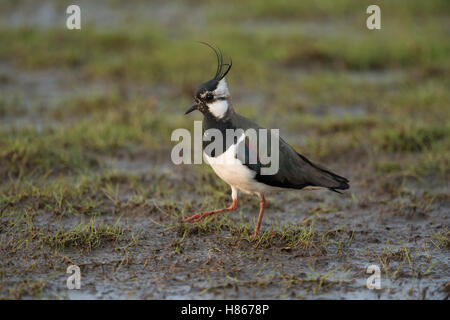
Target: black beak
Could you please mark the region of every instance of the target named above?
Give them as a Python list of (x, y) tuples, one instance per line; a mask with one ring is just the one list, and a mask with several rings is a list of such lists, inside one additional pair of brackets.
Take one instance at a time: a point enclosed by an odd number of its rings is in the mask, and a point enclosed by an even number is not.
[(197, 109), (198, 105), (196, 104), (195, 104), (189, 108), (185, 113), (185, 115), (188, 114)]

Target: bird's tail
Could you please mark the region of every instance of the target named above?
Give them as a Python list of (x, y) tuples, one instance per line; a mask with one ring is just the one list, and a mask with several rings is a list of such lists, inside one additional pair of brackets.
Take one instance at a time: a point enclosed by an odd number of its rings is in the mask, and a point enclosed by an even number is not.
[(338, 175), (326, 169), (319, 167), (316, 164), (316, 168), (321, 171), (320, 180), (321, 186), (325, 187), (332, 191), (339, 193), (342, 193), (337, 190), (344, 190), (349, 189), (349, 180), (346, 178)]
[(339, 183), (340, 184), (336, 187), (328, 187), (328, 189), (335, 192), (340, 193), (342, 193), (337, 190), (344, 190), (349, 189), (350, 185), (349, 184), (349, 180), (343, 177), (330, 172), (337, 183)]
[(310, 165), (312, 166), (313, 170), (311, 170), (309, 179), (312, 185), (322, 187), (328, 188), (330, 190), (335, 192), (342, 193), (337, 190), (344, 190), (349, 189), (349, 181), (347, 178), (340, 176), (321, 166), (317, 164), (313, 163), (305, 157), (299, 154), (300, 157)]

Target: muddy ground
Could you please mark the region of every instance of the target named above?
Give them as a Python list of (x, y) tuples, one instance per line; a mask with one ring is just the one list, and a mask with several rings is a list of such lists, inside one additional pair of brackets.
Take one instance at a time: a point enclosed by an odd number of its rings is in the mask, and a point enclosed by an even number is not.
[[(43, 56), (31, 59), (20, 38), (12, 51), (0, 51), (0, 121), (2, 136), (0, 158), (0, 297), (4, 299), (351, 299), (448, 299), (450, 291), (449, 246), (450, 205), (449, 186), (449, 131), (445, 121), (449, 107), (445, 86), (448, 82), (448, 68), (403, 66), (351, 67), (352, 55), (334, 63), (325, 56), (307, 52), (302, 57), (287, 57), (274, 76), (284, 85), (275, 87), (269, 83), (254, 85), (242, 74), (229, 82), (235, 108), (267, 127), (280, 127), (282, 136), (298, 150), (350, 180), (351, 188), (342, 195), (323, 190), (280, 193), (266, 197), (268, 203), (258, 240), (250, 242), (258, 211), (258, 198), (240, 194), (237, 211), (208, 218), (197, 224), (183, 224), (182, 219), (199, 211), (227, 206), (231, 200), (229, 188), (207, 166), (175, 165), (170, 160), (171, 147), (170, 132), (180, 126), (192, 130), (192, 123), (199, 115), (183, 117), (183, 112), (189, 105), (194, 84), (181, 80), (141, 78), (131, 64), (107, 60), (113, 67), (103, 65), (102, 56), (96, 51), (76, 62), (50, 61), (45, 48), (35, 47)], [(81, 8), (89, 8), (86, 23), (94, 30), (118, 29), (118, 36), (104, 41), (113, 49), (122, 44), (123, 26), (128, 23), (139, 26), (149, 19), (179, 41), (182, 24), (179, 18), (188, 14), (185, 22), (189, 35), (217, 18), (218, 7), (209, 8), (202, 1), (171, 5), (163, 3), (121, 5), (116, 2), (96, 1), (95, 5), (83, 2)], [(24, 27), (38, 28), (33, 37), (45, 39), (63, 20), (58, 12), (64, 5), (49, 1), (38, 7), (32, 2), (6, 3), (0, 15), (5, 39)], [(311, 10), (309, 21), (270, 19), (263, 16), (241, 18), (238, 22), (243, 34), (264, 33), (264, 46), (278, 36), (296, 32), (296, 28), (318, 37), (329, 32), (344, 33), (352, 27), (342, 18), (322, 21)], [(66, 268), (77, 264), (81, 270), (81, 290), (68, 290)], [(381, 289), (369, 290), (366, 286), (369, 265), (377, 265), (381, 271)], [(414, 131), (419, 120), (423, 121), (413, 138), (396, 127), (408, 122)], [(408, 90), (424, 93), (409, 100), (397, 99), (410, 94)], [(344, 81), (335, 92), (330, 87), (330, 81)], [(297, 82), (302, 91), (291, 90), (288, 83)], [(443, 16), (444, 26), (448, 29), (448, 16)], [(437, 85), (430, 95), (424, 90)], [(206, 74), (212, 67), (191, 76)], [(323, 98), (322, 87), (331, 93)], [(404, 101), (405, 107), (390, 107)], [(94, 35), (94, 40), (102, 41), (102, 35)], [(101, 20), (91, 12), (101, 12)], [(382, 135), (394, 128), (392, 135)]]

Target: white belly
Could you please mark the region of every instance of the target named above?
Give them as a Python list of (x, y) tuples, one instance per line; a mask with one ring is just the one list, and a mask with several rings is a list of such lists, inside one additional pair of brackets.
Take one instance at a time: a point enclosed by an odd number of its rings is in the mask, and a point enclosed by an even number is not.
[(247, 193), (264, 193), (274, 191), (279, 188), (274, 188), (258, 182), (254, 178), (256, 173), (251, 170), (238, 159), (236, 157), (236, 145), (232, 145), (223, 153), (216, 157), (210, 157), (205, 153), (203, 153), (204, 158), (208, 164), (212, 167), (215, 173), (223, 180), (230, 185), (238, 189)]

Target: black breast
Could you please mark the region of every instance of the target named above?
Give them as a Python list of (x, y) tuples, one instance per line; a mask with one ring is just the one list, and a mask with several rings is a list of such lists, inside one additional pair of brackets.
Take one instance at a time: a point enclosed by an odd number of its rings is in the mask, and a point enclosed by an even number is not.
[[(241, 137), (235, 136), (231, 137), (227, 139), (227, 129), (233, 129), (232, 133), (234, 133), (234, 130), (241, 129), (232, 124), (230, 119), (223, 120), (217, 119), (211, 115), (206, 115), (205, 113), (203, 124), (203, 136), (205, 135), (205, 131), (209, 129), (214, 129), (218, 130), (221, 134), (222, 138), (222, 148), (217, 150), (215, 149), (206, 151), (210, 157), (217, 157), (230, 148), (234, 144), (236, 144)], [(237, 148), (239, 153), (236, 156), (241, 162), (252, 170), (259, 174), (261, 166), (258, 159), (257, 163), (249, 163), (250, 158), (249, 153), (249, 149), (248, 138), (241, 140), (241, 141)], [(209, 145), (214, 142), (214, 139), (216, 139), (215, 134), (212, 134), (211, 141), (203, 141), (203, 150), (205, 153), (205, 148)]]
[[(234, 139), (234, 141), (227, 141), (226, 136), (226, 129), (236, 129), (232, 124), (230, 119), (220, 120), (209, 114), (205, 114), (204, 116), (202, 132), (204, 138), (206, 131), (210, 129), (214, 129), (218, 130), (221, 134), (222, 140), (222, 148), (217, 150), (212, 150), (211, 154), (208, 154), (208, 156), (213, 157), (217, 157), (224, 152), (233, 144), (237, 142), (237, 139)], [(210, 144), (214, 142), (217, 137), (215, 133), (212, 133), (211, 141), (207, 141), (203, 140), (203, 151)]]

